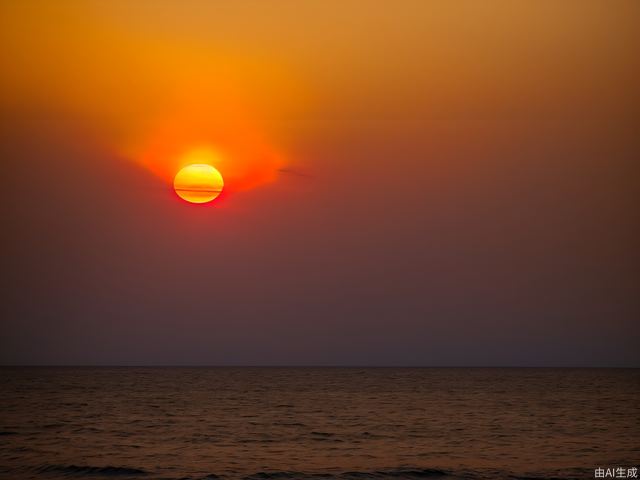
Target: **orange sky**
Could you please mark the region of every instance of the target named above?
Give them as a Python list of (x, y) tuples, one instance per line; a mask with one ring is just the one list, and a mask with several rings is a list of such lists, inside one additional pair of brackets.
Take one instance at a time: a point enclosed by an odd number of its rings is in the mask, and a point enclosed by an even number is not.
[(618, 1), (613, 9), (598, 1), (534, 2), (447, 2), (401, 1), (390, 15), (387, 6), (359, 1), (301, 3), (286, 1), (252, 4), (190, 0), (185, 2), (71, 1), (61, 3), (41, 0), (2, 3), (2, 81), (0, 93), (3, 103), (49, 108), (85, 118), (111, 148), (170, 181), (188, 153), (203, 148), (219, 150), (230, 189), (243, 190), (275, 179), (280, 168), (306, 162), (287, 151), (303, 135), (316, 135), (317, 122), (335, 122), (331, 129), (341, 132), (340, 121), (351, 127), (373, 122), (400, 120), (409, 128), (426, 120), (468, 122), (530, 121), (541, 115), (567, 116), (579, 122), (589, 113), (625, 115), (629, 100), (623, 97), (633, 84), (638, 67), (635, 24), (638, 7), (634, 1)]
[[(87, 358), (116, 364), (129, 353), (142, 363), (421, 364), (591, 364), (605, 356), (609, 364), (638, 365), (637, 335), (637, 185), (640, 49), (640, 2), (633, 0), (432, 0), (219, 1), (191, 0), (25, 0), (0, 2), (0, 108), (2, 160), (6, 176), (0, 210), (5, 217), (9, 320), (0, 325), (0, 358), (81, 363)], [(179, 201), (172, 189), (173, 175), (186, 163), (200, 163), (208, 157), (224, 178), (225, 192), (205, 209)]]

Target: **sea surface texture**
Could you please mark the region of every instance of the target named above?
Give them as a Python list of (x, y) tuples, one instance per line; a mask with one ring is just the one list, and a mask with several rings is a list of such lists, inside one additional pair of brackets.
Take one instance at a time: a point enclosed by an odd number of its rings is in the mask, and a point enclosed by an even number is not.
[(593, 478), (596, 467), (640, 467), (640, 370), (600, 369), (243, 368), (1, 368), (0, 373), (0, 477), (10, 479), (34, 478), (203, 479), (398, 479)]

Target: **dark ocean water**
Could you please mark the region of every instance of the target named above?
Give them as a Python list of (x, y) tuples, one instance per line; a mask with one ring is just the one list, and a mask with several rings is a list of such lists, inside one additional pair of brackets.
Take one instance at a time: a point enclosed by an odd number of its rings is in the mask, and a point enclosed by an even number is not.
[(253, 479), (330, 479), (567, 478), (593, 478), (595, 467), (640, 466), (640, 370), (581, 369), (209, 368), (0, 368), (0, 478), (37, 478), (200, 479), (204, 478)]

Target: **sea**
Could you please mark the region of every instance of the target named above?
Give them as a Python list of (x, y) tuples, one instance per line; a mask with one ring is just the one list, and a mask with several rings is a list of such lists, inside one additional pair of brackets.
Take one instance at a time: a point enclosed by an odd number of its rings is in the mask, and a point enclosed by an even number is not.
[(440, 368), (260, 368), (0, 367), (0, 479), (92, 478), (143, 479), (349, 480), (408, 479), (579, 479), (600, 478), (611, 469), (629, 479), (640, 464), (640, 369)]

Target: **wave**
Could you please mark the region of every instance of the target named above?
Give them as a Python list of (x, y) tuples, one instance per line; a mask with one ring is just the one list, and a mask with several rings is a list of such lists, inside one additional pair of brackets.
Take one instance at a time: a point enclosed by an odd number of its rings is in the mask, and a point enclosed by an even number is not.
[[(454, 472), (431, 468), (406, 468), (364, 471), (347, 471), (340, 473), (331, 473), (288, 471), (260, 471), (247, 476), (209, 474), (204, 477), (187, 477), (183, 476), (174, 478), (161, 477), (165, 480), (423, 480), (427, 479), (442, 480), (493, 480), (497, 479), (520, 480), (567, 480), (583, 478), (567, 470), (567, 477), (549, 476), (518, 476), (507, 472), (497, 471), (460, 471)], [(46, 464), (35, 470), (40, 473), (51, 478), (70, 477), (119, 477), (126, 478), (151, 475), (151, 472), (136, 468), (111, 466), (100, 467), (92, 466), (60, 465), (50, 465)]]
[(393, 478), (398, 479), (447, 478), (456, 478), (446, 471), (435, 469), (395, 469), (393, 470), (357, 471), (349, 471), (335, 474), (323, 473), (308, 473), (284, 471), (266, 472), (260, 472), (244, 477), (244, 480), (284, 480), (289, 479), (296, 480), (300, 479), (307, 480), (327, 478), (328, 479), (353, 480), (367, 479), (380, 480)]
[[(543, 472), (538, 476), (518, 476), (511, 472), (487, 469), (473, 470), (448, 471), (432, 468), (407, 468), (365, 471), (348, 471), (341, 473), (311, 473), (288, 471), (279, 471), (259, 472), (242, 478), (242, 480), (419, 480), (423, 479), (446, 480), (494, 480), (498, 479), (509, 480), (577, 480), (584, 477), (584, 472), (579, 469), (570, 469), (553, 474)], [(224, 478), (215, 476), (211, 478)], [(563, 473), (559, 477), (558, 473)]]
[(38, 473), (45, 474), (52, 474), (68, 476), (83, 476), (87, 475), (96, 476), (140, 476), (150, 474), (146, 471), (141, 469), (127, 467), (109, 466), (102, 467), (90, 466), (62, 465), (43, 465), (36, 469)]

